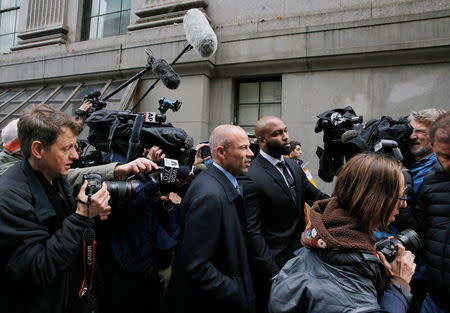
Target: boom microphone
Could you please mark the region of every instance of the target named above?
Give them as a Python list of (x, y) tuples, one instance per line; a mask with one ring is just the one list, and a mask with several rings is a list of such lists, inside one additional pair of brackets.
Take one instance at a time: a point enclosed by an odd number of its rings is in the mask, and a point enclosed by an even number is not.
[(175, 89), (179, 86), (180, 80), (179, 76), (176, 73), (170, 65), (163, 59), (156, 59), (152, 64), (152, 70), (168, 89)]
[(180, 82), (180, 78), (169, 64), (163, 59), (156, 59), (152, 54), (151, 50), (147, 48), (145, 51), (147, 54), (147, 62), (150, 66), (152, 70), (160, 80), (162, 80), (165, 86), (170, 89), (176, 89)]
[(184, 29), (188, 43), (203, 57), (209, 57), (214, 54), (217, 48), (217, 39), (216, 35), (211, 27), (204, 14), (198, 9), (189, 9), (186, 13), (183, 19)]

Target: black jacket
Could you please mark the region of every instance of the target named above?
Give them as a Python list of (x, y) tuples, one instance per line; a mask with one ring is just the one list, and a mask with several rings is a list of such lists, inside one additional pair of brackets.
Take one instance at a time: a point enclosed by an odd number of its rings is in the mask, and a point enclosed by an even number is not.
[(240, 177), (239, 182), (243, 188), (245, 209), (251, 261), (258, 275), (262, 275), (269, 280), (275, 276), (288, 259), (294, 257), (293, 252), (301, 247), (300, 240), (301, 234), (305, 228), (304, 203), (311, 205), (317, 200), (329, 197), (310, 183), (300, 166), (292, 159), (284, 158), (295, 180), (296, 192), (296, 204), (292, 199), (288, 188), (283, 177), (275, 167), (259, 153), (251, 163), (248, 174)]
[(420, 233), (424, 239), (424, 254), (430, 286), (430, 294), (435, 303), (444, 310), (450, 313), (450, 299), (449, 295), (450, 285), (450, 176), (442, 167), (438, 161), (435, 166), (425, 177), (420, 191), (418, 197), (418, 202), (416, 208), (416, 220), (425, 221), (419, 229)]
[(243, 215), (242, 199), (229, 180), (219, 169), (213, 165), (197, 176), (190, 186), (187, 193), (183, 199), (181, 213), (181, 227), (180, 240), (176, 251), (167, 299), (170, 312), (255, 312), (253, 288), (249, 270), (246, 241), (239, 217)]
[[(77, 214), (72, 214), (64, 218), (58, 217), (47, 196), (40, 182), (27, 161), (25, 160), (16, 164), (0, 177), (0, 275), (1, 287), (0, 298), (3, 312), (50, 312), (54, 313), (65, 312), (88, 312), (87, 302), (83, 300), (78, 300), (77, 292), (81, 285), (82, 272), (81, 253), (81, 237), (88, 224), (92, 220)], [(66, 198), (75, 213), (75, 203), (71, 194), (72, 188), (65, 177), (53, 181), (61, 185)]]

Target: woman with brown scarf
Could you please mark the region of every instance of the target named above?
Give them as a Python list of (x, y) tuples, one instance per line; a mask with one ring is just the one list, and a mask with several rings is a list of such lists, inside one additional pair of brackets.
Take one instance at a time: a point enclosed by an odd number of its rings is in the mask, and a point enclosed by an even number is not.
[(414, 255), (400, 244), (396, 246), (398, 250), (397, 256), (392, 263), (388, 263), (382, 254), (376, 252), (373, 230), (381, 226), (385, 227), (394, 221), (400, 207), (406, 205), (404, 194), (405, 184), (400, 165), (396, 160), (380, 154), (364, 153), (355, 156), (344, 165), (338, 174), (332, 199), (318, 200), (312, 207), (309, 222), (302, 236), (303, 247), (298, 256), (290, 260), (275, 278), (272, 287), (269, 309), (272, 313), (289, 312), (406, 312), (411, 297), (409, 283), (415, 268)]

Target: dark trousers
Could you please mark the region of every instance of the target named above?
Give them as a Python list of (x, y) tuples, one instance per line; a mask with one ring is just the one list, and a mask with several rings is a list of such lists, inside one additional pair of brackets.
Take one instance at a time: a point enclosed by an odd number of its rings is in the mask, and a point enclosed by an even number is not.
[(103, 279), (103, 285), (97, 297), (99, 310), (100, 313), (122, 313), (126, 312), (141, 313), (147, 312), (157, 313), (161, 311), (162, 291), (157, 272), (149, 277), (145, 277), (141, 274), (136, 274), (124, 272), (117, 264), (102, 264), (101, 271)]

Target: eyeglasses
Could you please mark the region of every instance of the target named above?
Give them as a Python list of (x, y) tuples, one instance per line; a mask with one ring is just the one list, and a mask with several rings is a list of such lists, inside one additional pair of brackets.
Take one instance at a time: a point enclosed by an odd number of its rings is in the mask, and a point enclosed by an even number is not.
[(397, 198), (399, 201), (400, 199), (400, 204), (403, 205), (405, 204), (407, 200), (407, 196), (406, 193), (408, 189), (408, 187), (405, 187), (402, 193), (402, 196)]

